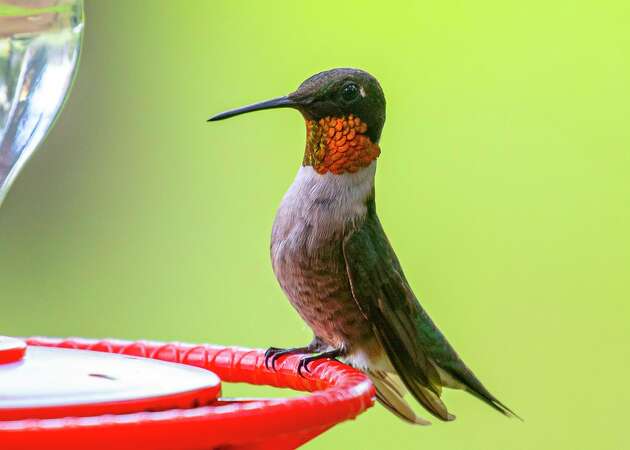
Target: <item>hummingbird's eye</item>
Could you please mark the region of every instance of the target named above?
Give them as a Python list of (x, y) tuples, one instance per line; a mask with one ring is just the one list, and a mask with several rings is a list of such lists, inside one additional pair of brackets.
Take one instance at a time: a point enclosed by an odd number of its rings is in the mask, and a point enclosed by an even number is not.
[(359, 90), (358, 86), (354, 83), (351, 82), (344, 86), (341, 92), (341, 96), (344, 101), (348, 103), (349, 103), (355, 100), (359, 95)]

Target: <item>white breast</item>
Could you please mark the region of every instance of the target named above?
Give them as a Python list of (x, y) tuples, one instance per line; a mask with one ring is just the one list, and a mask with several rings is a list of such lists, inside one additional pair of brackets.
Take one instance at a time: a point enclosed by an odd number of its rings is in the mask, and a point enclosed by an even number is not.
[(301, 166), (293, 183), (285, 195), (277, 212), (272, 234), (272, 247), (279, 245), (291, 245), (291, 242), (299, 242), (306, 232), (308, 236), (307, 248), (314, 249), (318, 243), (329, 241), (337, 235), (343, 235), (344, 228), (347, 224), (364, 217), (367, 211), (366, 200), (372, 192), (377, 161), (373, 161), (369, 166), (356, 172), (337, 175), (331, 173), (319, 174), (310, 166)]

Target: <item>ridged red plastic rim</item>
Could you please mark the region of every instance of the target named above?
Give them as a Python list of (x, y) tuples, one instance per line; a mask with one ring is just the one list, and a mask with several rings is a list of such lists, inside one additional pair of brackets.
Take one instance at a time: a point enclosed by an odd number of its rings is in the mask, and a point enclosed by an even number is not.
[(324, 360), (313, 362), (305, 378), (298, 375), (296, 370), (300, 357), (295, 355), (279, 360), (276, 372), (264, 368), (264, 350), (206, 345), (137, 341), (70, 339), (59, 339), (35, 337), (26, 339), (28, 345), (81, 349), (145, 357), (191, 365), (208, 369), (217, 374), (223, 381), (282, 387), (313, 393), (307, 396), (281, 399), (268, 399), (228, 402), (198, 408), (104, 416), (12, 421), (0, 421), (0, 448), (5, 449), (30, 449), (37, 448), (60, 449), (112, 449), (206, 449), (213, 448), (284, 449), (297, 447), (338, 423), (353, 418), (373, 405), (375, 392), (370, 380), (362, 373), (335, 361)]

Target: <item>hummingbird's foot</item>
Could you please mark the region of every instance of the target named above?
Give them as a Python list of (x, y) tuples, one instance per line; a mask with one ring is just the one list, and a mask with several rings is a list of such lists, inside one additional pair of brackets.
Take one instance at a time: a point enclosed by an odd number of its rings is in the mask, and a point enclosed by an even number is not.
[(337, 360), (335, 359), (341, 356), (344, 356), (345, 352), (343, 349), (335, 349), (307, 357), (302, 358), (299, 363), (297, 369), (299, 375), (304, 377), (303, 370), (304, 370), (310, 374), (310, 370), (308, 366), (311, 362), (322, 359), (328, 359)]
[(288, 349), (272, 347), (266, 350), (264, 357), (265, 357), (265, 366), (269, 371), (271, 362), (271, 368), (275, 371), (276, 369), (275, 364), (279, 358), (285, 355), (300, 353), (312, 354), (315, 353), (320, 352), (326, 348), (326, 345), (319, 337), (315, 336), (310, 344), (304, 347), (286, 348)]
[(265, 360), (265, 367), (269, 370), (271, 365), (271, 369), (275, 371), (276, 369), (275, 365), (278, 359), (283, 356), (286, 355), (298, 353), (311, 353), (312, 351), (311, 346), (301, 347), (289, 348), (285, 349), (281, 348), (271, 347), (267, 349), (264, 356)]

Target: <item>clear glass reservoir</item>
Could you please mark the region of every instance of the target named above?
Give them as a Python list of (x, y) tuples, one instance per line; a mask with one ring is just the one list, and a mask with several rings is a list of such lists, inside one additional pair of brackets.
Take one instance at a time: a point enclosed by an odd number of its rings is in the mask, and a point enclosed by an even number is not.
[(67, 96), (77, 69), (83, 33), (83, 0), (0, 0), (0, 206), (20, 170), (42, 141), (53, 124)]

